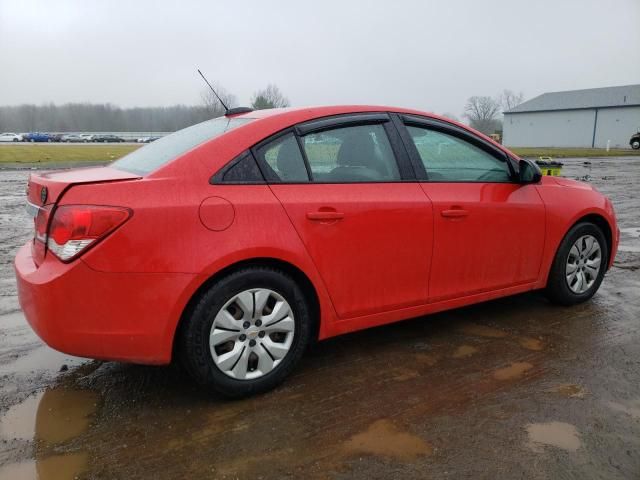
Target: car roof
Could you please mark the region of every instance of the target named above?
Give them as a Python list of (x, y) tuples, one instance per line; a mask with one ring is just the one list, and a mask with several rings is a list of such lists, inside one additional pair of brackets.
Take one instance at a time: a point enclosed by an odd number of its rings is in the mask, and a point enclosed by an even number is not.
[(231, 115), (232, 118), (244, 118), (261, 119), (279, 116), (283, 117), (294, 116), (301, 114), (311, 117), (318, 117), (352, 113), (381, 112), (387, 112), (410, 113), (439, 118), (437, 115), (412, 109), (377, 105), (331, 105), (329, 106), (317, 106), (295, 107), (279, 108), (255, 110), (250, 112), (235, 115)]

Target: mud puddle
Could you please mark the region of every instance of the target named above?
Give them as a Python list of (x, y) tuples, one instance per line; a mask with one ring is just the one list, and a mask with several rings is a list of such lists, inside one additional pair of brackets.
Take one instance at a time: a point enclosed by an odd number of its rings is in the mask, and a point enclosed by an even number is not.
[(608, 407), (617, 412), (621, 412), (629, 416), (635, 420), (640, 420), (640, 399), (637, 400), (623, 403), (619, 402), (608, 402)]
[(540, 451), (542, 446), (555, 447), (570, 452), (575, 452), (580, 448), (581, 444), (580, 436), (575, 426), (567, 423), (554, 421), (554, 422), (531, 424), (526, 427), (531, 448), (535, 451)]
[(85, 452), (54, 455), (45, 458), (0, 466), (0, 479), (13, 480), (70, 480), (76, 478), (86, 470), (87, 466), (88, 457)]
[(522, 347), (526, 349), (535, 351), (539, 351), (544, 349), (544, 344), (541, 340), (533, 338), (522, 338), (518, 341)]
[(452, 355), (452, 358), (463, 358), (468, 357), (478, 352), (478, 348), (475, 347), (470, 345), (462, 345), (456, 349)]
[(550, 393), (556, 393), (567, 398), (584, 398), (588, 393), (585, 388), (579, 385), (575, 384), (563, 384), (565, 385), (560, 385), (549, 390)]
[(497, 380), (508, 380), (517, 379), (521, 377), (529, 370), (533, 368), (533, 365), (527, 362), (515, 362), (510, 365), (506, 367), (497, 370), (493, 372), (493, 377)]
[(400, 430), (389, 420), (383, 419), (375, 422), (364, 432), (355, 435), (346, 442), (344, 448), (348, 453), (374, 455), (397, 459), (404, 461), (413, 461), (419, 457), (431, 454), (433, 450), (432, 446), (421, 438), (413, 434)]
[(98, 398), (95, 393), (87, 390), (72, 390), (62, 387), (57, 387), (31, 396), (20, 403), (12, 407), (0, 417), (0, 438), (7, 440), (28, 440), (43, 441), (49, 443), (60, 443), (76, 437), (88, 428), (91, 416), (96, 411)]

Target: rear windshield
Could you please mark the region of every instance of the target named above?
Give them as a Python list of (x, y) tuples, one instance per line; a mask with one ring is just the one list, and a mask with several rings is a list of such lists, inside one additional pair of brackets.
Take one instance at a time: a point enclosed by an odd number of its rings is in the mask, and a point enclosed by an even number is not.
[(141, 175), (146, 175), (204, 142), (219, 136), (228, 131), (247, 123), (254, 119), (246, 118), (234, 118), (221, 117), (203, 122), (173, 133), (140, 148), (114, 162), (109, 166), (125, 171)]

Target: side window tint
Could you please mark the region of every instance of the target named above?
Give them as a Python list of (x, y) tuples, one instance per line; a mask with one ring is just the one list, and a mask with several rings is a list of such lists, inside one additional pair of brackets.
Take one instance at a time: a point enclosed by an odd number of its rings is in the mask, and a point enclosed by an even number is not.
[(265, 145), (258, 149), (257, 154), (264, 163), (268, 170), (265, 174), (268, 180), (278, 182), (308, 182), (308, 175), (305, 164), (296, 139), (292, 133), (288, 133)]
[(413, 126), (406, 127), (418, 151), (421, 160), (426, 170), (429, 179), (435, 181), (462, 182), (510, 182), (510, 173), (506, 162), (499, 159), (479, 148), (463, 140), (448, 134), (425, 128)]
[(373, 182), (400, 181), (400, 176), (396, 161), (383, 125), (377, 124), (343, 127), (306, 135), (303, 139), (304, 149), (311, 169), (314, 182)]
[(220, 181), (216, 175), (216, 183), (265, 183), (264, 179), (257, 165), (253, 156), (250, 152), (244, 152), (240, 157), (238, 161), (225, 171)]

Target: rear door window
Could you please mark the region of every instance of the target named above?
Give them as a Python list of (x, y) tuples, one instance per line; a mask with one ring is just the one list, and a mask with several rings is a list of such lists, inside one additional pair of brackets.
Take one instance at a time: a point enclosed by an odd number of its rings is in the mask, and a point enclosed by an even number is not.
[(308, 134), (302, 138), (303, 145), (314, 182), (323, 183), (355, 183), (400, 181), (400, 175), (395, 157), (383, 125), (379, 124), (369, 124), (340, 127), (315, 133)]

